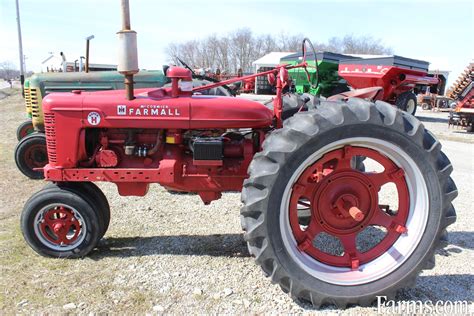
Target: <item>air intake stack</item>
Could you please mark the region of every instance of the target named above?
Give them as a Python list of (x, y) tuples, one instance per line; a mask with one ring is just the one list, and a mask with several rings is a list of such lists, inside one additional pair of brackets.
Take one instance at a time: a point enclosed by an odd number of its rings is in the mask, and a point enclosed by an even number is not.
[(125, 80), (124, 80), (126, 92), (126, 96), (128, 100), (132, 100), (135, 98), (133, 89), (134, 89), (133, 75), (139, 72), (138, 64), (137, 43), (137, 33), (131, 29), (130, 19), (129, 0), (121, 0), (122, 18), (122, 30), (118, 32), (119, 44), (119, 48), (118, 71), (125, 76)]

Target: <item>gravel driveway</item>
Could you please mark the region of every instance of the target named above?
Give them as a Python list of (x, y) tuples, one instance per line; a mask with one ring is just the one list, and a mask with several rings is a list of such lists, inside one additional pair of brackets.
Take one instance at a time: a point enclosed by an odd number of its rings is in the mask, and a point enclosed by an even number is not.
[[(203, 205), (198, 196), (169, 194), (157, 185), (153, 185), (145, 198), (119, 196), (115, 186), (107, 183), (100, 185), (109, 199), (112, 211), (112, 221), (109, 230), (97, 249), (89, 257), (79, 260), (49, 259), (38, 256), (23, 241), (19, 227), (19, 214), (24, 203), (33, 191), (39, 190), (45, 183), (26, 179), (18, 172), (12, 158), (15, 144), (15, 128), (24, 119), (23, 100), (15, 94), (0, 101), (0, 112), (3, 130), (0, 146), (0, 167), (3, 177), (1, 181), (0, 230), (1, 275), (0, 280), (0, 309), (3, 314), (40, 312), (55, 313), (65, 312), (82, 313), (94, 312), (207, 313), (250, 313), (279, 312), (284, 313), (315, 312), (310, 307), (292, 300), (265, 277), (249, 255), (242, 237), (239, 219), (240, 193), (227, 193), (219, 200), (208, 206)], [(444, 150), (454, 165), (453, 177), (459, 189), (459, 196), (454, 202), (458, 216), (457, 222), (449, 227), (449, 245), (437, 253), (435, 269), (423, 272), (414, 288), (401, 291), (398, 298), (402, 300), (473, 300), (474, 218), (472, 211), (474, 160), (474, 136), (448, 129), (444, 120), (447, 114), (424, 112), (419, 109), (420, 119), (442, 139)], [(342, 314), (376, 313), (376, 308), (355, 307), (345, 310)], [(316, 313), (339, 313), (330, 306)]]

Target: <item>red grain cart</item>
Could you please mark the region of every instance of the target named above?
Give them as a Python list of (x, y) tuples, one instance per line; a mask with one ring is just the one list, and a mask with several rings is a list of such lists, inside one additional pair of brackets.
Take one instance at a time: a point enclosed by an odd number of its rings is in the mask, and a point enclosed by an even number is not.
[[(425, 91), (429, 87), (432, 92), (437, 92), (439, 80), (436, 76), (428, 75), (428, 62), (394, 55), (389, 57), (373, 58), (358, 60), (352, 60), (342, 61), (339, 65), (338, 74), (347, 81), (352, 88), (357, 89), (374, 88), (373, 99), (386, 101), (413, 115), (415, 114), (417, 105), (416, 94), (421, 91)], [(347, 96), (359, 96), (358, 91), (355, 90)]]

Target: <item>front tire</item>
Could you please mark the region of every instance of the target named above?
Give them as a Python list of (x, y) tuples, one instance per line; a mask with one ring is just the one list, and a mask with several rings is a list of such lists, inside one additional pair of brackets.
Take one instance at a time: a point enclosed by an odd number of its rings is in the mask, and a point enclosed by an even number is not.
[[(272, 133), (264, 142), (262, 152), (256, 155), (249, 168), (249, 178), (243, 183), (241, 220), (249, 250), (267, 275), (293, 297), (310, 302), (317, 307), (326, 304), (334, 304), (343, 308), (351, 304), (370, 305), (380, 294), (392, 299), (397, 290), (413, 283), (418, 273), (424, 268), (431, 268), (434, 264), (434, 252), (446, 227), (455, 221), (456, 215), (451, 202), (457, 195), (456, 186), (449, 176), (452, 170), (449, 160), (441, 151), (441, 145), (415, 118), (402, 112), (383, 102), (372, 103), (359, 99), (351, 99), (347, 102), (322, 102), (318, 110), (298, 114), (286, 121), (283, 128)], [(398, 197), (398, 209), (383, 208), (378, 203), (380, 187), (389, 182), (394, 183)], [(375, 244), (372, 248), (362, 250), (357, 239), (369, 226), (379, 226), (385, 229), (385, 237), (375, 241), (365, 235), (363, 241), (369, 240)], [(352, 158), (362, 156), (374, 160), (384, 167), (380, 173), (365, 172), (351, 165)], [(317, 249), (317, 240), (322, 234), (325, 239), (328, 235), (343, 247), (324, 245), (327, 249)], [(312, 209), (309, 223), (302, 222), (298, 213), (301, 204)]]
[(15, 161), (17, 166), (22, 173), (26, 176), (31, 179), (43, 179), (44, 175), (42, 170), (33, 170), (36, 168), (43, 168), (48, 162), (47, 152), (46, 145), (46, 139), (45, 134), (41, 133), (34, 133), (27, 136), (20, 141), (17, 145), (15, 149)]
[(33, 195), (26, 203), (21, 215), (21, 227), (24, 238), (31, 248), (39, 254), (43, 256), (61, 258), (79, 258), (85, 256), (94, 248), (98, 241), (100, 229), (99, 224), (99, 218), (90, 202), (78, 194), (68, 190), (64, 190), (59, 189), (48, 189), (42, 190)]
[(22, 122), (18, 127), (16, 132), (17, 140), (19, 141), (25, 137), (33, 133), (34, 132), (34, 128), (31, 120), (29, 120)]
[(99, 219), (99, 226), (100, 230), (99, 239), (100, 239), (104, 236), (108, 229), (110, 222), (111, 215), (110, 214), (110, 207), (107, 199), (104, 194), (97, 185), (91, 182), (59, 182), (55, 183), (49, 182), (44, 188), (44, 190), (66, 190), (70, 191), (79, 195), (89, 202), (97, 211)]
[(417, 99), (415, 94), (411, 91), (407, 91), (397, 96), (395, 105), (401, 110), (406, 112), (414, 116), (416, 112), (417, 106)]

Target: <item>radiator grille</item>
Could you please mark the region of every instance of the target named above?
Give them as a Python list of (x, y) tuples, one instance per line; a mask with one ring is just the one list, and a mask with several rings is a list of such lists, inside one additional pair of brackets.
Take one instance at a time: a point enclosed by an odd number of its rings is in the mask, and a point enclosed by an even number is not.
[(25, 88), (24, 91), (25, 98), (25, 102), (26, 110), (27, 114), (31, 115), (32, 111), (31, 104), (31, 97), (30, 90), (29, 88)]
[(46, 113), (44, 114), (45, 120), (45, 131), (47, 143), (47, 150), (49, 162), (51, 162), (55, 163), (57, 160), (56, 141), (55, 120), (55, 114), (53, 113)]
[(39, 97), (38, 92), (38, 90), (34, 88), (31, 88), (30, 91), (31, 108), (32, 112), (32, 117), (37, 118), (41, 117), (40, 116), (39, 102), (38, 97)]

